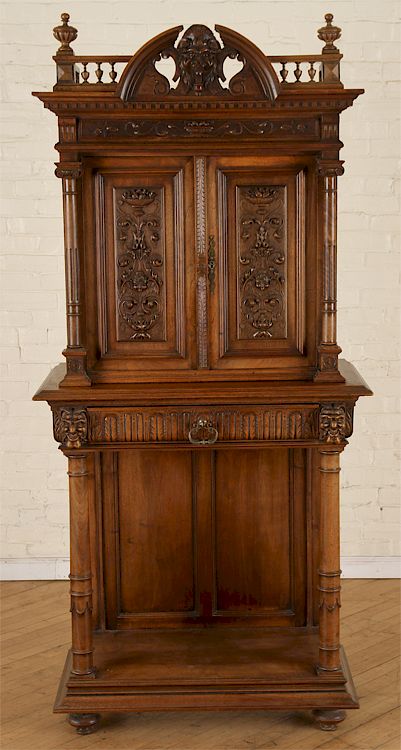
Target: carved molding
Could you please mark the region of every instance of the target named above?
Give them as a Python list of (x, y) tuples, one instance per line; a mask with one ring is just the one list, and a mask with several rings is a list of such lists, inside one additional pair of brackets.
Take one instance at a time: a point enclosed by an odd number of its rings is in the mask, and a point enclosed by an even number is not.
[(79, 162), (73, 163), (61, 162), (56, 165), (55, 174), (57, 178), (62, 178), (77, 179), (81, 177), (82, 173), (82, 164)]
[(91, 443), (138, 442), (173, 442), (187, 441), (189, 432), (193, 424), (200, 420), (204, 420), (212, 427), (218, 430), (218, 441), (247, 440), (313, 440), (318, 438), (318, 407), (290, 408), (273, 407), (269, 409), (256, 407), (252, 410), (226, 409), (187, 410), (181, 409), (160, 411), (156, 409), (143, 411), (134, 409), (125, 409), (121, 411), (97, 410), (89, 410), (89, 433)]
[(352, 434), (353, 426), (353, 407), (345, 403), (329, 403), (321, 405), (319, 417), (319, 439), (326, 443), (337, 444), (341, 443)]
[(238, 309), (239, 331), (237, 336), (241, 339), (284, 338), (286, 334), (286, 212), (285, 203), (286, 187), (281, 185), (255, 185), (238, 187), (239, 237), (238, 275), (239, 279)]
[[(105, 99), (92, 97), (89, 101), (87, 97), (79, 98), (78, 93), (74, 101), (67, 101), (45, 100), (45, 106), (55, 113), (73, 112), (79, 113), (122, 110), (130, 112), (135, 111), (146, 111), (153, 112), (163, 110), (164, 113), (177, 110), (177, 104), (174, 99), (161, 101), (122, 101), (118, 98), (112, 99)], [(345, 94), (341, 92), (343, 96), (339, 97), (337, 92), (333, 91), (325, 97), (304, 98), (290, 99), (286, 96), (282, 96), (269, 104), (269, 108), (273, 110), (288, 110), (291, 114), (295, 111), (306, 111), (309, 115), (312, 110), (318, 112), (322, 110), (340, 112), (352, 105), (356, 97), (354, 94)], [(204, 109), (208, 114), (212, 110), (244, 110), (244, 101), (230, 100), (228, 108), (226, 101), (215, 100), (203, 102), (201, 98), (194, 100), (189, 99), (180, 101), (178, 107), (180, 111), (198, 111)], [(266, 101), (254, 98), (246, 101), (246, 109), (252, 111), (266, 108)]]
[(109, 122), (105, 120), (82, 120), (80, 128), (80, 139), (133, 138), (155, 136), (160, 138), (173, 137), (199, 137), (203, 138), (221, 136), (272, 136), (278, 139), (283, 138), (318, 138), (320, 130), (318, 118), (290, 118), (288, 119), (263, 119), (243, 120), (235, 119), (225, 120), (209, 119), (187, 120), (164, 120), (132, 119)]
[(340, 609), (341, 607), (341, 603), (339, 599), (340, 598), (336, 598), (334, 602), (329, 603), (326, 599), (322, 599), (319, 603), (319, 609), (325, 609), (330, 613), (334, 612), (336, 609)]
[(115, 189), (117, 280), (118, 314), (118, 332), (119, 340), (140, 341), (148, 340), (159, 341), (165, 340), (164, 267), (163, 222), (163, 188), (137, 187)]
[[(92, 603), (89, 601), (84, 602), (80, 607), (74, 597), (78, 595), (71, 594), (72, 598), (70, 608), (70, 613), (78, 616), (82, 616), (88, 613), (92, 614), (93, 608)], [(84, 594), (81, 596), (86, 596), (91, 598), (92, 592), (88, 594)], [(74, 653), (80, 653), (79, 651), (75, 650)]]
[(341, 176), (344, 172), (343, 161), (333, 160), (319, 160), (317, 166), (318, 170), (318, 174), (323, 177), (336, 177)]
[(53, 408), (53, 432), (55, 440), (61, 444), (64, 448), (80, 448), (88, 442), (88, 416), (86, 410), (79, 407), (70, 407), (62, 406)]

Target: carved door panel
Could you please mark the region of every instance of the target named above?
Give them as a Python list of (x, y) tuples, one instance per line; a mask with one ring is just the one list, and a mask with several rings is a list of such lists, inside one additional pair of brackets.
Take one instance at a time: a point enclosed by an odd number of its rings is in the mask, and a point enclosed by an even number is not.
[[(136, 157), (132, 159), (127, 158), (98, 161), (86, 178), (94, 182), (96, 224), (92, 244), (98, 248), (96, 272), (97, 278), (97, 293), (96, 306), (89, 303), (88, 310), (97, 308), (97, 319), (92, 321), (97, 333), (97, 352), (93, 352), (93, 360), (98, 359), (98, 378), (108, 372), (123, 372), (125, 379), (135, 375), (135, 371), (179, 369), (192, 367), (194, 362), (193, 327), (187, 324), (193, 314), (191, 242), (193, 202), (193, 176), (191, 159)], [(94, 278), (94, 269), (89, 251), (87, 278)]]
[(211, 292), (210, 358), (212, 367), (222, 369), (235, 368), (277, 370), (282, 376), (297, 377), (313, 372), (309, 352), (313, 350), (314, 334), (312, 323), (314, 315), (312, 295), (308, 296), (315, 272), (312, 234), (316, 229), (310, 184), (314, 178), (308, 169), (307, 161), (277, 157), (258, 156), (254, 157), (223, 157), (209, 160), (209, 230), (215, 242), (216, 279)]

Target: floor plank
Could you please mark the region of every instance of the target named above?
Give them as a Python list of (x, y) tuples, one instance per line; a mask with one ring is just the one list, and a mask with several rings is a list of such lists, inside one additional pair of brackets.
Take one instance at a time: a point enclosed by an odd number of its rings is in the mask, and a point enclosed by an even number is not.
[(68, 606), (68, 585), (66, 581), (44, 582), (3, 582), (0, 587), (3, 634), (1, 639), (2, 663), (2, 750), (87, 750), (100, 747), (109, 750), (400, 750), (399, 715), (399, 670), (397, 665), (399, 648), (399, 581), (365, 580), (343, 581), (342, 640), (347, 652), (361, 702), (360, 711), (351, 711), (335, 733), (324, 733), (315, 728), (307, 714), (302, 712), (168, 713), (149, 713), (125, 715), (104, 715), (99, 732), (91, 736), (78, 738), (63, 716), (52, 714), (52, 706), (70, 637)]

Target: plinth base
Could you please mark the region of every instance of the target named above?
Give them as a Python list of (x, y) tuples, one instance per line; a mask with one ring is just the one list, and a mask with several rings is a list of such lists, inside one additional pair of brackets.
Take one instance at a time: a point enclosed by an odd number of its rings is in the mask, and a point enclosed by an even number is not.
[[(174, 710), (248, 710), (262, 709), (287, 710), (297, 709), (315, 710), (315, 721), (320, 725), (329, 723), (323, 719), (333, 712), (339, 717), (342, 710), (359, 708), (358, 702), (345, 655), (342, 650), (342, 671), (335, 674), (319, 674), (316, 669), (318, 650), (318, 635), (315, 629), (295, 628), (282, 630), (259, 628), (228, 629), (217, 628), (167, 630), (111, 631), (96, 634), (94, 639), (95, 649), (96, 679), (71, 676), (71, 654), (68, 654), (55, 705), (54, 711), (86, 715), (104, 712), (130, 712)], [(329, 728), (335, 728), (336, 722), (332, 721)]]

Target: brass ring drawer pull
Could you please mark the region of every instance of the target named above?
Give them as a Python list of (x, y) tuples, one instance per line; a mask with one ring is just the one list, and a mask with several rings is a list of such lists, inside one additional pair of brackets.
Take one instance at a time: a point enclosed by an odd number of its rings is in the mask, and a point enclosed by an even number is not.
[(218, 438), (218, 431), (211, 422), (205, 419), (199, 418), (192, 426), (188, 434), (189, 442), (195, 445), (207, 445), (214, 444)]

